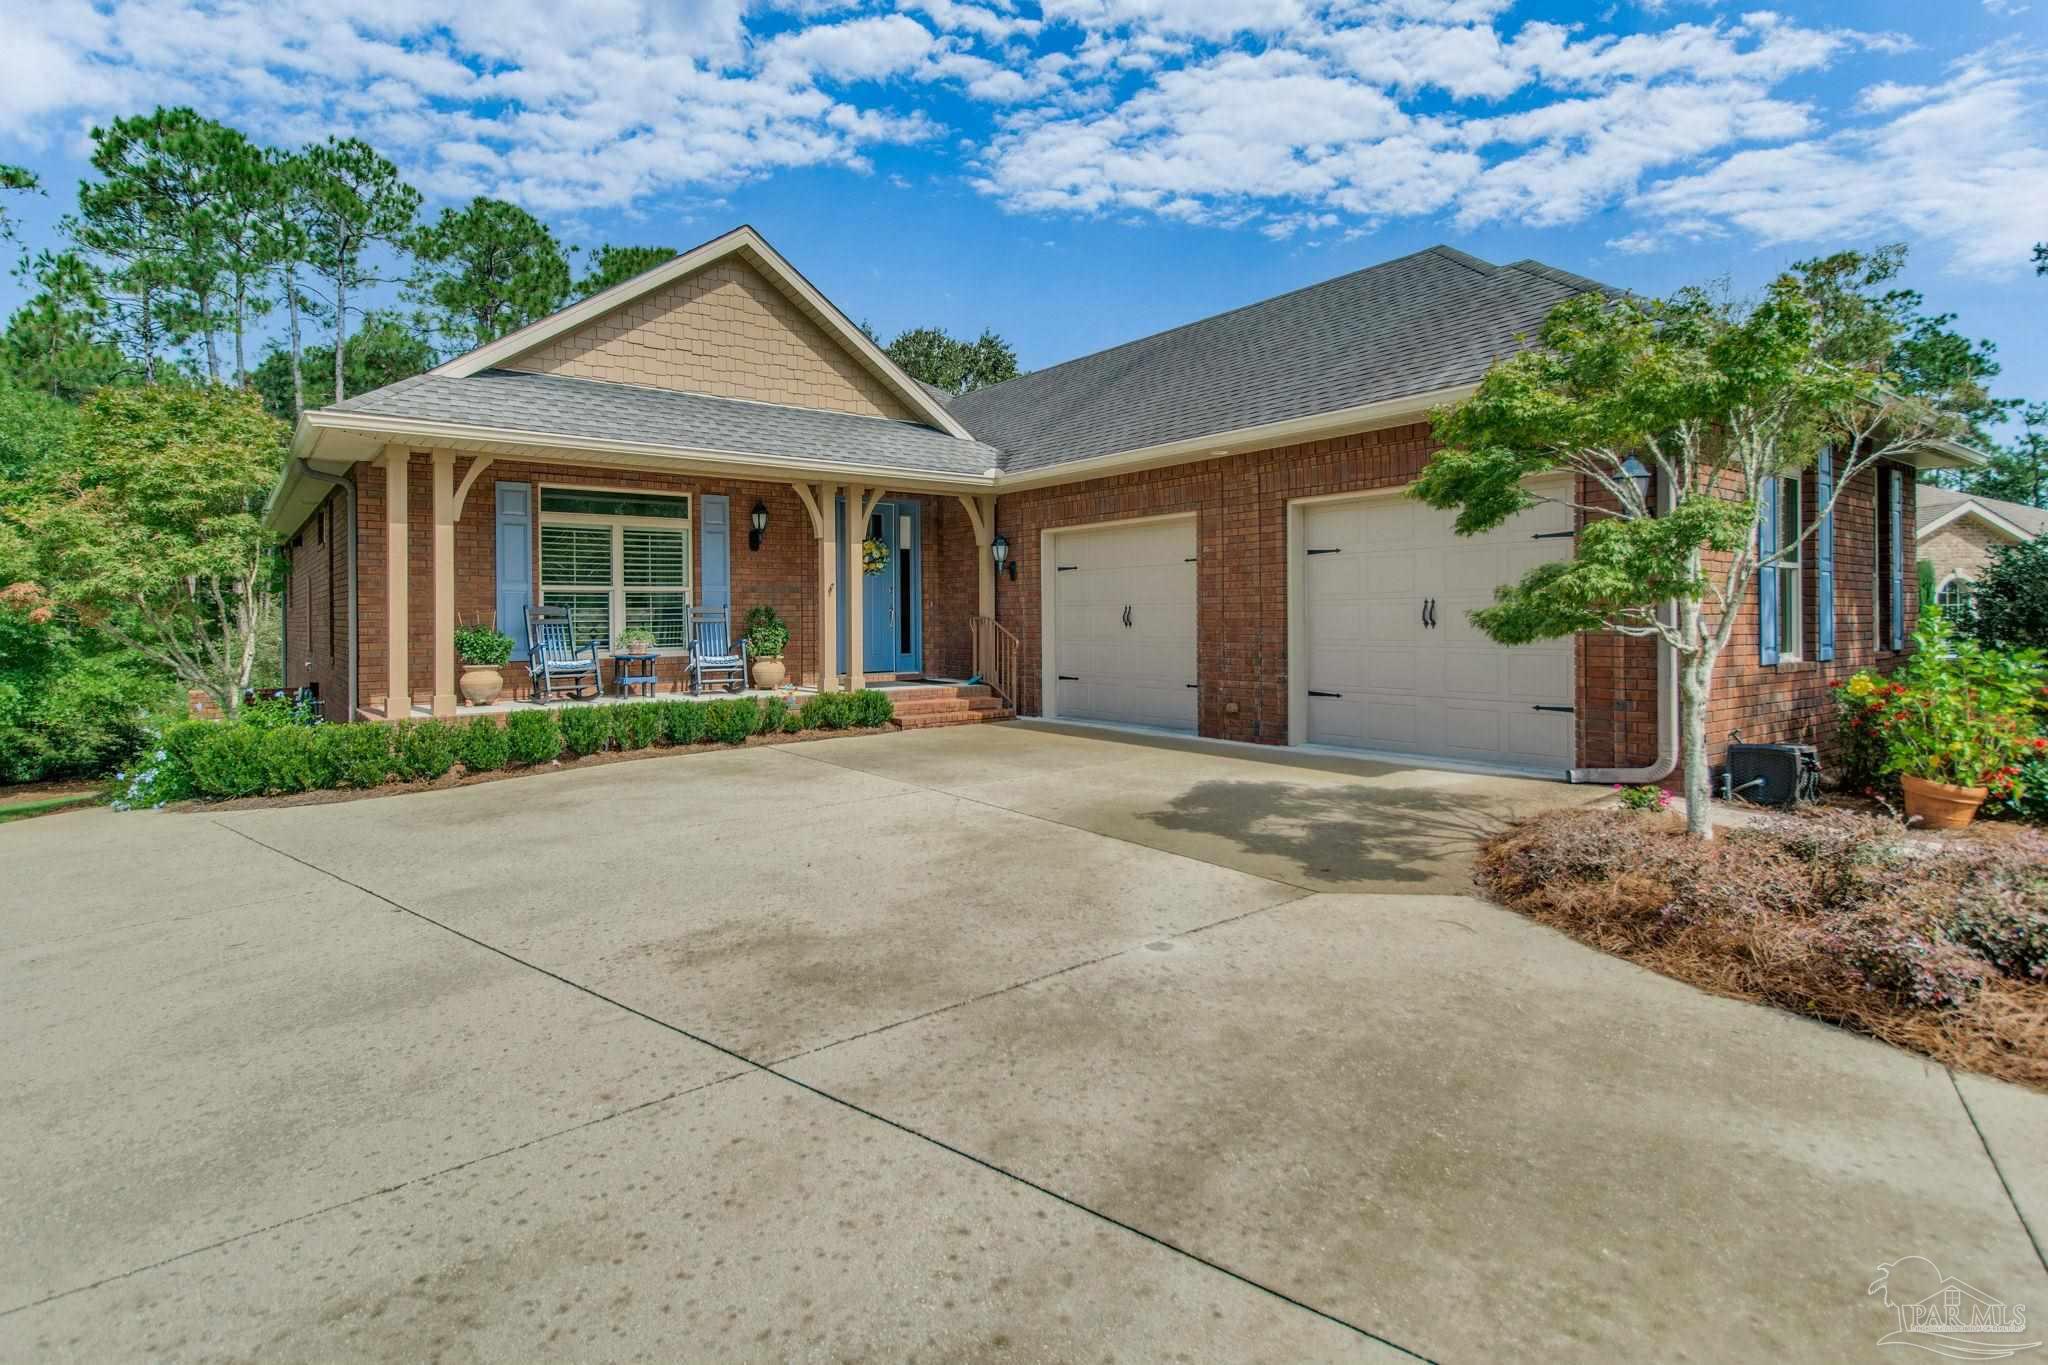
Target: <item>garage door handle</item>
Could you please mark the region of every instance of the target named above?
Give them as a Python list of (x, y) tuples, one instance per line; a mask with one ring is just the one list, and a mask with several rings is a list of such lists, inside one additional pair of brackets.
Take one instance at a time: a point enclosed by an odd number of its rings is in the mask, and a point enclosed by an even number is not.
[(1126, 605), (1123, 611), (1122, 617), (1124, 626), (1129, 629), (1132, 625), (1132, 610), (1130, 606)]
[(1422, 610), (1422, 623), (1427, 628), (1435, 628), (1436, 624), (1435, 615), (1435, 598), (1425, 599)]

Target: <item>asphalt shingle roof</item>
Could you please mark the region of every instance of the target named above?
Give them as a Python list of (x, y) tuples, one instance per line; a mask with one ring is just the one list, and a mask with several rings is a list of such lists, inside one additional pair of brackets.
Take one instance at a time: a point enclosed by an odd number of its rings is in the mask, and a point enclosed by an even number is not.
[(1075, 461), (1417, 395), (1477, 380), (1495, 360), (1523, 348), (1555, 304), (1583, 292), (1620, 293), (1595, 281), (1528, 260), (1499, 267), (1449, 247), (1437, 247), (955, 397), (925, 386), (976, 439), (963, 440), (921, 424), (584, 379), (491, 369), (466, 378), (425, 374), (358, 396), (328, 410), (501, 429), (510, 437), (554, 435), (652, 444), (741, 455), (773, 455), (940, 474), (1024, 473)]
[(494, 428), (512, 435), (548, 435), (649, 444), (738, 455), (797, 457), (855, 466), (881, 466), (920, 472), (979, 475), (1001, 464), (1002, 452), (977, 441), (962, 440), (923, 424), (570, 377), (490, 369), (468, 378), (424, 374), (351, 398), (326, 410)]
[(1493, 361), (1521, 348), (1557, 303), (1583, 291), (1621, 292), (1530, 260), (1501, 268), (1449, 247), (1436, 247), (959, 396), (948, 411), (979, 439), (1007, 450), (1006, 471), (1018, 472), (1408, 396), (1478, 380)]
[(1923, 484), (1917, 491), (1920, 520), (1923, 525), (1961, 503), (1973, 503), (2026, 530), (2036, 538), (2048, 534), (2048, 510), (2021, 503), (1989, 498)]

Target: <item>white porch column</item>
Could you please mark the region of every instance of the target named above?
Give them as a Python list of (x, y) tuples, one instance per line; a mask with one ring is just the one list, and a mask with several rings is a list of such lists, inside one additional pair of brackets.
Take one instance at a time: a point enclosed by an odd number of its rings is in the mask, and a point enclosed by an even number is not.
[(978, 495), (960, 494), (959, 498), (969, 516), (978, 549), (978, 615), (993, 619), (996, 613), (995, 568), (990, 553), (995, 531), (995, 495)]
[(433, 536), (433, 673), (432, 714), (438, 718), (456, 715), (455, 628), (455, 522), (457, 514), (453, 451), (435, 451), (432, 457)]
[(836, 690), (838, 685), (837, 655), (837, 613), (839, 597), (837, 580), (839, 563), (835, 517), (836, 484), (793, 484), (809, 515), (819, 544), (819, 572), (817, 602), (818, 689), (822, 692)]
[(407, 486), (409, 452), (390, 448), (384, 453), (387, 646), (387, 679), (384, 713), (387, 718), (403, 718), (410, 714), (408, 634), (409, 604), (409, 524)]
[(864, 666), (864, 577), (862, 565), (862, 550), (867, 518), (864, 512), (866, 489), (859, 485), (848, 485), (845, 491), (845, 518), (844, 597), (846, 604), (846, 685), (849, 691), (858, 691), (865, 687)]

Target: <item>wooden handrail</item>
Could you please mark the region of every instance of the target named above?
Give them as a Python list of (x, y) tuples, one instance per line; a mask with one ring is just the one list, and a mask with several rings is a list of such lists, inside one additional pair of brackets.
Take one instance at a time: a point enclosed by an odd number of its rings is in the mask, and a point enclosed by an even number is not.
[(970, 619), (972, 646), (973, 672), (1013, 709), (1017, 706), (1021, 648), (1018, 637), (992, 618), (978, 615)]

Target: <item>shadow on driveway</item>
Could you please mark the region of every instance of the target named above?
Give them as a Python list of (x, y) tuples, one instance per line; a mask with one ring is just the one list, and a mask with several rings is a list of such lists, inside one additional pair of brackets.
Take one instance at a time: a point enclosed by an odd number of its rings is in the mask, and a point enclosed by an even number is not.
[(1140, 818), (1166, 830), (1204, 835), (1229, 841), (1247, 855), (1286, 862), (1300, 880), (1335, 885), (1438, 882), (1448, 877), (1467, 879), (1478, 843), (1502, 828), (1519, 811), (1491, 809), (1471, 793), (1428, 789), (1403, 790), (1359, 783), (1337, 786), (1268, 781), (1210, 780), (1195, 783), (1163, 808), (1140, 813)]

